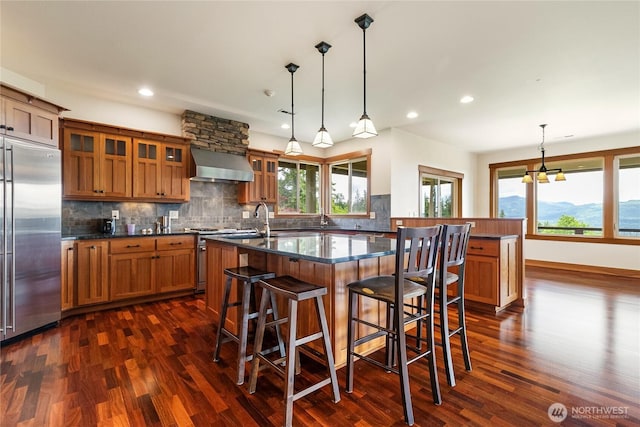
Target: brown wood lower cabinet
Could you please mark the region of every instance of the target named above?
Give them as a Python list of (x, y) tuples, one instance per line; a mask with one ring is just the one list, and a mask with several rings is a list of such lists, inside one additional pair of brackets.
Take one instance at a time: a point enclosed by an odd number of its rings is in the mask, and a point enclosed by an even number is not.
[(74, 307), (75, 289), (75, 248), (74, 241), (70, 240), (61, 241), (61, 310), (64, 311)]
[(156, 275), (157, 291), (162, 293), (194, 288), (195, 278), (195, 259), (196, 255), (195, 248), (195, 241), (193, 238), (175, 237), (166, 237), (157, 240), (156, 267)]
[(110, 243), (110, 292), (111, 300), (116, 300), (148, 295), (156, 292), (155, 279), (156, 238), (136, 238), (113, 239)]
[(92, 240), (76, 242), (76, 272), (77, 298), (75, 306), (78, 306), (108, 302), (109, 298), (108, 285), (108, 262), (109, 264), (108, 252), (109, 248), (107, 240)]
[(501, 310), (518, 298), (516, 252), (517, 236), (510, 236), (487, 238), (477, 238), (472, 235), (470, 239), (467, 254), (465, 274), (465, 297), (467, 301), (481, 303), (497, 311)]
[(68, 312), (88, 306), (102, 305), (108, 307), (139, 301), (163, 298), (163, 295), (170, 296), (185, 294), (194, 289), (196, 268), (195, 259), (196, 235), (188, 235), (134, 237), (73, 241), (63, 241), (62, 274), (62, 307)]

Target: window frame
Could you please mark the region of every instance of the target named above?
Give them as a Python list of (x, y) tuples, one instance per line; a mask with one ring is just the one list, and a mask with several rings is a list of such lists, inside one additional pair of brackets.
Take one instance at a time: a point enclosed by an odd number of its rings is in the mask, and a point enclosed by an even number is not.
[[(319, 207), (324, 210), (324, 215), (328, 217), (341, 218), (369, 218), (371, 206), (371, 157), (372, 149), (366, 149), (324, 158), (306, 155), (292, 156), (287, 156), (279, 152), (279, 160), (312, 164), (320, 166), (320, 188)], [(367, 186), (366, 209), (365, 213), (333, 214), (325, 207), (330, 206), (331, 195), (330, 188), (331, 177), (330, 176), (330, 165), (338, 162), (358, 160), (365, 158), (367, 163)], [(307, 218), (315, 216), (321, 216), (323, 212), (317, 213), (279, 213), (277, 200), (273, 214), (281, 218)]]
[[(531, 240), (542, 240), (572, 242), (640, 245), (640, 238), (616, 236), (615, 229), (617, 219), (615, 215), (617, 208), (617, 183), (615, 177), (616, 170), (614, 163), (615, 157), (630, 155), (640, 155), (640, 147), (635, 147), (595, 151), (548, 157), (544, 157), (546, 162), (553, 162), (584, 159), (598, 157), (603, 159), (603, 231), (601, 236), (565, 235), (535, 234), (537, 220), (535, 209), (536, 201), (535, 184), (521, 184), (526, 186), (526, 223), (525, 238)], [(490, 189), (489, 194), (490, 210), (489, 214), (491, 218), (498, 218), (498, 169), (513, 167), (524, 167), (528, 170), (535, 170), (540, 161), (540, 157), (521, 160), (489, 164), (490, 174)], [(549, 185), (560, 185), (562, 184), (553, 182)]]
[[(419, 204), (418, 209), (418, 216), (423, 218), (422, 206), (423, 202), (422, 197), (422, 181), (423, 175), (429, 175), (433, 177), (447, 179), (453, 181), (454, 193), (452, 200), (453, 204), (452, 209), (452, 214), (451, 218), (458, 218), (462, 216), (462, 186), (464, 177), (463, 173), (445, 170), (422, 165), (418, 165), (419, 176), (418, 195)], [(437, 218), (444, 218), (442, 217), (434, 217)]]

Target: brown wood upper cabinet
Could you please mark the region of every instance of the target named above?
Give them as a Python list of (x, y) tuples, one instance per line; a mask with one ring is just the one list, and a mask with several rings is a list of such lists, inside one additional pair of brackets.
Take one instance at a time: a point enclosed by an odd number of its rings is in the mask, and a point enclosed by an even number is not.
[(34, 97), (5, 86), (0, 86), (0, 125), (1, 133), (8, 135), (57, 147), (59, 130), (58, 114), (65, 109)]
[(130, 137), (126, 137), (70, 128), (65, 128), (63, 134), (63, 173), (64, 195), (68, 198), (94, 199), (117, 198), (129, 198), (132, 194), (131, 188), (132, 178), (132, 158), (131, 153), (132, 141)]
[(270, 203), (276, 203), (277, 199), (277, 182), (278, 160), (278, 154), (254, 150), (248, 150), (247, 157), (252, 167), (254, 174), (254, 181), (246, 183), (239, 184), (238, 189), (238, 203), (242, 204), (263, 202)]
[(187, 145), (174, 144), (142, 139), (134, 139), (134, 185), (133, 194), (135, 198), (172, 200), (177, 201), (187, 201), (189, 197), (188, 160), (189, 153)]
[(143, 201), (180, 203), (189, 201), (189, 139), (177, 136), (165, 135), (70, 119), (62, 119), (63, 155), (63, 195), (65, 199), (78, 200)]

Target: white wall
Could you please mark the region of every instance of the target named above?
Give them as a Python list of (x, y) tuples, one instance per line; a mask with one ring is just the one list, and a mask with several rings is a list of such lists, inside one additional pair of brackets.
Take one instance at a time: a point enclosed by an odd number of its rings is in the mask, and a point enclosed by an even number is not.
[[(524, 247), (524, 257), (528, 259), (573, 264), (603, 266), (612, 268), (629, 269), (636, 270), (640, 269), (640, 246), (593, 243), (571, 242), (559, 242), (543, 240), (526, 240)], [(477, 156), (477, 170), (475, 186), (475, 192), (477, 196), (475, 202), (475, 211), (478, 216), (489, 216), (489, 164), (535, 158), (540, 155), (535, 145), (523, 148), (484, 153)], [(546, 145), (547, 156), (553, 156), (628, 147), (638, 147), (640, 140), (640, 132), (632, 132)]]
[(110, 100), (88, 96), (68, 88), (58, 88), (47, 86), (46, 91), (46, 99), (68, 109), (60, 115), (63, 117), (95, 122), (134, 129), (178, 136), (182, 135), (181, 120), (181, 114), (160, 111)]
[(417, 215), (419, 211), (419, 192), (420, 188), (418, 166), (421, 165), (464, 174), (462, 193), (463, 206), (462, 215), (466, 217), (477, 216), (474, 212), (474, 186), (476, 171), (476, 155), (463, 150), (437, 141), (424, 138), (394, 127), (392, 131), (393, 154), (391, 158), (391, 216), (410, 216)]
[(334, 146), (326, 149), (323, 157), (330, 157), (352, 152), (371, 149), (371, 195), (383, 195), (391, 193), (390, 179), (391, 175), (391, 163), (393, 151), (393, 143), (391, 130), (386, 129), (379, 132), (378, 137), (364, 139), (358, 138), (353, 138), (349, 140), (334, 144)]

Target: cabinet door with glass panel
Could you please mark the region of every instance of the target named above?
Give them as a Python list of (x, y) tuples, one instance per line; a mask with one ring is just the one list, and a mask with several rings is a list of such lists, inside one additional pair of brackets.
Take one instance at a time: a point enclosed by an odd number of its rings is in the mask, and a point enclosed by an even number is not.
[(64, 196), (70, 198), (95, 199), (131, 197), (132, 192), (131, 153), (131, 138), (77, 129), (67, 128), (64, 132), (63, 151), (64, 163), (63, 172)]
[(133, 194), (134, 198), (151, 199), (159, 199), (169, 201), (186, 201), (189, 197), (188, 160), (186, 146), (177, 144), (168, 144), (150, 140), (134, 139), (134, 166), (133, 170), (134, 178)]

